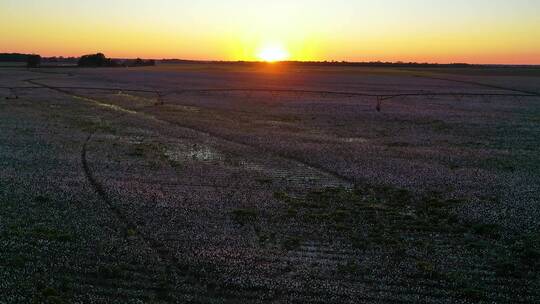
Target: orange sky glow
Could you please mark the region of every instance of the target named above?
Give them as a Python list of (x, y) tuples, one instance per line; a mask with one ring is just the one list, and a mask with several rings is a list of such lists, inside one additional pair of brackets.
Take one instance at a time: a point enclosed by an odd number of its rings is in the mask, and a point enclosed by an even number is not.
[(275, 61), (284, 60), (321, 61), (325, 60), (366, 61), (405, 61), (450, 63), (455, 62), (509, 64), (540, 64), (540, 1), (530, 0), (463, 0), (449, 1), (435, 0), (325, 1), (319, 0), (277, 1), (243, 0), (220, 1), (214, 0), (189, 1), (179, 0), (109, 0), (84, 1), (50, 0), (37, 1), (25, 0), (1, 0), (0, 5), (0, 52), (38, 53), (44, 56), (78, 56), (99, 51), (116, 58), (171, 58), (213, 60), (256, 60)]

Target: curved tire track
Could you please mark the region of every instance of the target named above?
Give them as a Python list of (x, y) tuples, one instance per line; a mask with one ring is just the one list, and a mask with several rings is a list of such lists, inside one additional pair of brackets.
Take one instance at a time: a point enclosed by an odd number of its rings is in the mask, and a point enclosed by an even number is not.
[[(167, 266), (172, 267), (176, 274), (182, 277), (184, 283), (188, 284), (193, 287), (197, 287), (205, 291), (201, 293), (194, 294), (200, 299), (206, 299), (210, 301), (217, 300), (224, 301), (223, 303), (235, 302), (251, 298), (247, 294), (245, 298), (234, 295), (234, 291), (218, 290), (219, 286), (215, 284), (206, 284), (201, 278), (199, 273), (190, 265), (182, 262), (177, 257), (165, 244), (157, 240), (145, 232), (135, 223), (128, 217), (124, 213), (113, 201), (107, 193), (104, 186), (98, 180), (90, 167), (88, 160), (88, 147), (96, 133), (94, 130), (87, 137), (83, 143), (81, 150), (81, 164), (86, 178), (91, 186), (101, 199), (108, 207), (121, 224), (127, 239), (130, 228), (135, 233), (134, 237), (138, 238), (145, 246), (155, 252), (161, 261), (165, 261)], [(40, 85), (74, 98), (81, 98), (101, 104), (111, 105), (111, 109), (123, 112), (111, 119), (117, 119), (130, 114), (140, 114), (145, 112), (138, 112), (127, 109), (100, 101), (95, 100), (60, 89), (50, 87), (32, 80), (26, 80), (35, 85)], [(169, 286), (165, 291), (169, 294), (177, 294), (183, 290), (169, 287), (172, 282), (168, 281)], [(141, 109), (154, 107), (157, 105), (145, 106)]]
[[(264, 153), (274, 157), (283, 159), (295, 162), (320, 173), (333, 177), (342, 182), (352, 185), (356, 184), (356, 180), (352, 178), (314, 163), (301, 159), (303, 158), (287, 155), (284, 153), (269, 150), (259, 146), (255, 145), (207, 130), (162, 119), (156, 118), (156, 117), (141, 110), (148, 108), (154, 108), (155, 105), (141, 108), (137, 110), (131, 110), (109, 103), (95, 100), (94, 102), (102, 105), (106, 105), (114, 109), (120, 110), (124, 112), (121, 116), (127, 114), (137, 114), (149, 117), (156, 121), (170, 125), (176, 126), (185, 129), (210, 137), (212, 137), (227, 143), (245, 146), (253, 149), (260, 153)], [(41, 86), (68, 95), (68, 96), (90, 100), (90, 99), (84, 96), (72, 93), (64, 89), (51, 86), (32, 80), (26, 80), (32, 84)]]

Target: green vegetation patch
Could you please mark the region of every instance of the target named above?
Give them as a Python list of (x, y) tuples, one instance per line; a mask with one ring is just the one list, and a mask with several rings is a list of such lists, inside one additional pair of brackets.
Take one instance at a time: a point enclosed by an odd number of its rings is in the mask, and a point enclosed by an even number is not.
[(540, 272), (540, 233), (534, 233), (512, 240), (510, 244), (505, 244), (492, 248), (491, 254), (493, 262), (493, 266), (497, 275), (501, 277), (510, 277), (537, 278)]
[(299, 248), (302, 242), (302, 239), (299, 237), (286, 237), (281, 241), (281, 245), (283, 249), (290, 251), (290, 250), (294, 250)]
[(75, 240), (75, 236), (73, 233), (57, 229), (53, 227), (38, 226), (30, 228), (25, 228), (18, 226), (12, 226), (9, 231), (11, 235), (23, 238), (32, 238), (46, 240), (50, 241), (67, 242), (71, 242)]
[(36, 293), (33, 298), (32, 303), (39, 304), (43, 303), (44, 304), (60, 304), (69, 303), (63, 299), (62, 296), (59, 291), (58, 292), (55, 288), (49, 287), (45, 287), (47, 288), (43, 288)]
[(124, 273), (124, 270), (125, 266), (120, 264), (112, 264), (110, 265), (102, 265), (98, 267), (97, 268), (97, 274), (100, 278), (107, 279), (113, 279), (122, 278)]
[(258, 216), (258, 212), (256, 209), (252, 208), (240, 208), (238, 209), (234, 209), (231, 213), (232, 218), (239, 224), (242, 225), (246, 225), (254, 223), (257, 220)]
[[(308, 225), (323, 234), (348, 240), (353, 248), (363, 250), (373, 247), (390, 249), (403, 254), (408, 246), (416, 246), (404, 238), (410, 230), (421, 233), (440, 233), (451, 234), (472, 231), (472, 227), (466, 226), (458, 221), (457, 217), (451, 211), (454, 206), (464, 203), (460, 200), (444, 199), (438, 193), (431, 193), (421, 196), (415, 195), (409, 191), (392, 187), (363, 185), (352, 188), (326, 188), (313, 190), (303, 195), (294, 196), (281, 191), (274, 193), (274, 198), (286, 204), (286, 210), (284, 217), (304, 225)], [(496, 229), (481, 228), (477, 227), (479, 235), (496, 235)]]
[(94, 132), (98, 132), (108, 134), (115, 134), (117, 133), (117, 129), (109, 122), (105, 122), (100, 120), (88, 120), (80, 119), (72, 122), (73, 125), (77, 128), (85, 132), (91, 133)]
[(337, 271), (340, 275), (344, 276), (351, 275), (355, 275), (359, 273), (361, 269), (359, 264), (355, 261), (349, 261), (346, 263), (337, 265)]

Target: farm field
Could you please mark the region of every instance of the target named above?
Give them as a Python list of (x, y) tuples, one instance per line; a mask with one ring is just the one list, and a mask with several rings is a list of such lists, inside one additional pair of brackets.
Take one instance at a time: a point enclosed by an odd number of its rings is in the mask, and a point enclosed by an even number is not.
[(137, 68), (0, 68), (0, 303), (481, 303), (540, 303), (540, 68), (399, 69), (338, 66), (294, 66), (275, 64), (205, 64), (189, 63)]

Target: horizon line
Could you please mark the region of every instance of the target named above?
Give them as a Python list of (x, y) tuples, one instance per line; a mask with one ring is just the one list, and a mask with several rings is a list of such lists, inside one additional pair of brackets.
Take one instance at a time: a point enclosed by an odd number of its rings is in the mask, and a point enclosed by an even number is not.
[[(400, 64), (435, 65), (457, 65), (480, 66), (523, 66), (540, 67), (540, 63), (481, 63), (461, 62), (457, 61), (453, 62), (413, 61), (404, 61), (400, 60), (394, 61), (369, 60), (365, 61), (354, 61), (329, 59), (319, 60), (285, 60), (277, 61), (247, 60), (208, 59), (196, 59), (174, 58), (137, 57), (109, 57), (110, 59), (119, 60), (134, 60), (140, 58), (140, 59), (160, 61), (175, 61), (201, 63), (275, 63), (304, 63), (339, 64), (392, 64), (396, 65)], [(74, 56), (55, 55), (51, 56), (43, 56), (38, 53), (9, 52), (0, 52), (0, 54), (12, 54), (35, 55), (40, 55), (43, 59), (60, 58), (68, 59), (73, 58), (79, 58), (85, 55), (101, 53), (106, 54), (102, 52), (98, 52), (85, 54)]]

